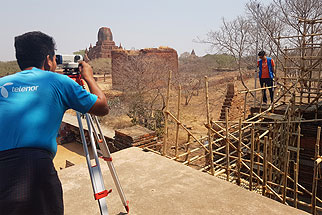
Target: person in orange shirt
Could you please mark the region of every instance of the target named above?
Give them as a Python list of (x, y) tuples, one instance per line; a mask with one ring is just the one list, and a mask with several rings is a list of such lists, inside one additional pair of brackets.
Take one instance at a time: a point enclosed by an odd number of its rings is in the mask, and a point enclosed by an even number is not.
[[(260, 58), (258, 62), (257, 61), (257, 65), (259, 69), (259, 78), (261, 87), (273, 87), (273, 83), (275, 74), (275, 64), (273, 59), (269, 57), (266, 57), (266, 55), (265, 51), (260, 51), (258, 54), (259, 58)], [(269, 88), (270, 97), (271, 99), (271, 103), (273, 103), (274, 95), (274, 90), (273, 88)], [(266, 103), (267, 103), (266, 89), (264, 89), (262, 90), (263, 98), (263, 102)]]

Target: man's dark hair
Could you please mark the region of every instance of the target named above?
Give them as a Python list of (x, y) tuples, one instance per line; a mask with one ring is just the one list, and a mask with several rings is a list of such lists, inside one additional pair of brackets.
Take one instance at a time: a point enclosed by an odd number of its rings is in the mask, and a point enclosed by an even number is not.
[(55, 42), (53, 38), (39, 31), (34, 31), (30, 32), (15, 37), (15, 42), (14, 44), (16, 52), (16, 58), (19, 66), (21, 70), (23, 70), (29, 67), (33, 67), (40, 68), (42, 67), (48, 54), (52, 60), (55, 54)]
[(266, 52), (265, 54), (265, 50), (264, 52), (263, 50), (259, 52), (258, 55), (258, 56), (262, 57), (265, 56)]

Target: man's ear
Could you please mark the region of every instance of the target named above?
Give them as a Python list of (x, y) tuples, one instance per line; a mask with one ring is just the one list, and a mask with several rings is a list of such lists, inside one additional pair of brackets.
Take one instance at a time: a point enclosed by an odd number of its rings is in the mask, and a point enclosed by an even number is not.
[(54, 72), (56, 68), (56, 66), (54, 62), (54, 59), (50, 59), (52, 58), (48, 55), (47, 55), (45, 60), (44, 63), (44, 70), (48, 71), (52, 71)]
[(47, 55), (45, 60), (44, 63), (44, 67), (43, 65), (44, 69), (44, 70), (49, 71), (51, 67), (53, 62), (51, 61), (53, 60), (51, 60), (49, 55)]

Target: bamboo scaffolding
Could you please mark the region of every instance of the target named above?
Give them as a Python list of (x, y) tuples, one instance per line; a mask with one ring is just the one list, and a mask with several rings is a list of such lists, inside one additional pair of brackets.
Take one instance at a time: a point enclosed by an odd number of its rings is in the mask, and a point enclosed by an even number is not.
[[(300, 47), (282, 49), (278, 45), (278, 52), (285, 58), (276, 60), (281, 63), (284, 77), (280, 77), (281, 83), (277, 82), (275, 86), (258, 88), (249, 90), (240, 91), (239, 94), (245, 94), (244, 102), (243, 121), (240, 117), (238, 121), (229, 120), (228, 111), (225, 107), (225, 121), (214, 121), (210, 120), (208, 81), (205, 76), (205, 89), (206, 111), (207, 120), (205, 126), (208, 132), (206, 138), (197, 139), (180, 121), (179, 105), (178, 101), (178, 114), (175, 118), (166, 105), (165, 115), (177, 123), (177, 131), (180, 126), (194, 139), (185, 143), (187, 151), (179, 155), (177, 139), (176, 140), (176, 153), (173, 159), (177, 160), (182, 157), (187, 156), (183, 164), (189, 165), (193, 163), (194, 167), (200, 163), (194, 163), (205, 158), (207, 164), (198, 170), (217, 176), (226, 177), (227, 181), (235, 182), (240, 185), (248, 180), (249, 190), (261, 190), (263, 195), (276, 199), (286, 204), (290, 200), (296, 209), (299, 205), (309, 206), (314, 214), (319, 207), (315, 204), (322, 202), (316, 193), (319, 170), (318, 166), (322, 162), (322, 158), (318, 153), (315, 157), (312, 192), (299, 183), (299, 172), (301, 143), (301, 123), (322, 122), (318, 117), (319, 100), (322, 95), (320, 91), (322, 85), (321, 76), (322, 52), (320, 43), (317, 48), (313, 37), (319, 35), (305, 29), (301, 35), (286, 37), (279, 37), (278, 40), (289, 38), (300, 38), (301, 42)], [(260, 112), (246, 119), (248, 94), (268, 88), (277, 88), (279, 92), (272, 104), (266, 109), (259, 108)], [(281, 111), (277, 108), (286, 104), (280, 121), (268, 116), (268, 112)], [(314, 119), (302, 119), (303, 113), (312, 106), (316, 106)], [(309, 195), (311, 200), (310, 204), (299, 200), (299, 195)]]
[[(267, 189), (274, 194), (274, 196), (278, 198), (281, 202), (283, 201), (282, 197), (278, 194), (269, 186), (267, 186)], [(263, 182), (263, 180), (255, 173), (252, 174), (261, 181), (262, 184)], [(249, 171), (250, 169), (246, 163), (242, 162), (243, 166), (244, 165)]]
[(199, 144), (208, 152), (210, 151), (206, 148), (205, 144), (201, 143), (195, 135), (194, 135), (179, 121), (171, 112), (167, 111), (164, 112), (168, 114), (166, 115), (168, 115), (177, 123), (190, 135), (194, 140), (195, 138), (195, 141)]

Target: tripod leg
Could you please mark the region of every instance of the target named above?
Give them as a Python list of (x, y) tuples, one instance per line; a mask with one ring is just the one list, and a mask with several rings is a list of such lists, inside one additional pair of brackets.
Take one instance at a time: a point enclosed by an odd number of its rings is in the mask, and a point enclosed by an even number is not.
[(102, 215), (108, 215), (107, 203), (106, 202), (106, 197), (110, 191), (108, 191), (105, 189), (100, 167), (97, 154), (94, 140), (92, 130), (91, 124), (89, 121), (89, 115), (85, 115), (88, 127), (89, 134), (90, 140), (93, 150), (94, 157), (96, 162), (96, 165), (92, 166), (86, 142), (86, 140), (80, 114), (81, 113), (77, 112), (77, 118), (79, 126), (82, 142), (89, 171), (95, 198), (98, 202), (101, 214)]
[(113, 179), (116, 187), (118, 191), (120, 198), (127, 212), (129, 212), (129, 202), (127, 201), (124, 193), (119, 180), (115, 169), (113, 164), (111, 155), (104, 136), (102, 131), (98, 120), (96, 116), (93, 116), (94, 118), (95, 123), (99, 131), (100, 135), (100, 137), (99, 137), (94, 125), (93, 120), (91, 115), (89, 115), (89, 117), (91, 120), (93, 129), (96, 136), (96, 138), (98, 141), (99, 146), (103, 154), (103, 158), (107, 163)]

